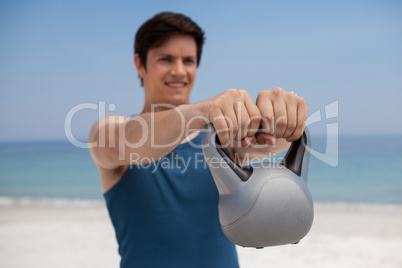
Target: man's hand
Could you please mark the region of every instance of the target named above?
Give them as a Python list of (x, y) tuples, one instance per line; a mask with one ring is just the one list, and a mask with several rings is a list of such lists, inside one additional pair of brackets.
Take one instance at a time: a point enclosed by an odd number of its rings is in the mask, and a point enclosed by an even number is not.
[(208, 122), (213, 124), (222, 145), (226, 147), (235, 143), (240, 144), (245, 137), (254, 137), (259, 127), (261, 119), (260, 110), (254, 102), (247, 91), (243, 90), (229, 89), (219, 95), (199, 103), (203, 107), (204, 115)]
[(260, 91), (255, 104), (252, 100), (247, 91), (231, 89), (217, 96), (202, 102), (203, 106), (206, 107), (206, 116), (211, 123), (212, 121), (222, 145), (227, 146), (232, 156), (240, 164), (245, 164), (246, 159), (262, 159), (270, 155), (278, 153), (288, 148), (290, 142), (299, 139), (303, 132), (307, 117), (307, 105), (304, 99), (290, 92), (287, 92), (279, 88), (271, 90)]
[[(200, 103), (204, 108), (205, 116), (214, 126), (220, 140), (221, 144), (235, 146), (234, 142), (241, 141), (241, 147), (247, 147), (252, 144), (268, 144), (272, 145), (276, 143), (276, 139), (284, 138), (289, 142), (297, 140), (302, 135), (305, 125), (307, 117), (307, 105), (304, 99), (291, 92), (287, 92), (280, 88), (270, 90), (260, 91), (255, 104), (247, 91), (243, 90), (230, 89), (221, 94)], [(257, 133), (259, 127), (261, 130)]]
[(256, 142), (260, 144), (266, 143), (271, 144), (276, 143), (275, 139), (283, 138), (290, 142), (299, 139), (302, 134), (306, 124), (308, 108), (305, 100), (301, 97), (291, 92), (287, 92), (280, 88), (275, 88), (277, 89), (261, 91), (257, 97), (256, 104), (261, 114), (262, 118), (261, 123), (262, 133), (257, 133), (255, 137), (251, 142)]

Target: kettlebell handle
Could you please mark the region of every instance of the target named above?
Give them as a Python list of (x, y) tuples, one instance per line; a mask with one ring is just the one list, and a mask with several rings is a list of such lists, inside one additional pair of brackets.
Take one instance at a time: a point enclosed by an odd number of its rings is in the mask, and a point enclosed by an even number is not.
[(301, 176), (303, 164), (304, 155), (306, 150), (306, 147), (311, 147), (311, 138), (309, 132), (307, 128), (306, 127), (301, 137), (297, 140), (292, 142), (285, 156), (281, 162), (280, 164), (285, 166), (286, 168), (294, 173), (299, 176)]
[[(292, 142), (283, 160), (278, 164), (282, 165), (297, 175), (301, 177), (304, 155), (307, 147), (311, 147), (311, 138), (309, 132), (306, 127), (301, 137), (297, 140)], [(209, 124), (210, 126), (208, 127), (212, 133), (210, 135), (215, 134), (216, 138), (211, 140), (213, 146), (215, 146), (217, 150), (223, 159), (228, 165), (238, 176), (242, 181), (246, 181), (252, 176), (253, 170), (251, 166), (246, 167), (242, 167), (232, 160), (227, 151), (223, 149), (219, 140), (218, 136), (213, 125)]]

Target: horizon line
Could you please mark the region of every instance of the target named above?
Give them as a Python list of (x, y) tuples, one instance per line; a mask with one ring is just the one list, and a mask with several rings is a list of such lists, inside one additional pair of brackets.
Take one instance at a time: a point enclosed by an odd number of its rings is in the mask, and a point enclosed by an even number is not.
[[(42, 142), (70, 142), (67, 138), (67, 137), (62, 138), (58, 137), (52, 137), (50, 138), (38, 138), (28, 139), (24, 138), (16, 139), (7, 139), (0, 138), (0, 143), (21, 143)], [(343, 134), (338, 134), (338, 137), (390, 137), (401, 136), (402, 139), (402, 133), (341, 133)], [(325, 133), (321, 133), (315, 134), (311, 133), (311, 136), (314, 137), (320, 138), (324, 138), (328, 135)], [(76, 137), (77, 140), (81, 142), (87, 142), (88, 137)], [(332, 136), (334, 135), (329, 134), (328, 136)]]

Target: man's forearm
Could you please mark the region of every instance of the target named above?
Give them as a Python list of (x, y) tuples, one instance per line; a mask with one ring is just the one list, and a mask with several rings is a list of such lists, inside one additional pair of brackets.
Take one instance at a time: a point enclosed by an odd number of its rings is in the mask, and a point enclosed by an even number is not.
[(194, 104), (181, 105), (175, 108), (157, 112), (145, 113), (126, 120), (120, 128), (119, 139), (119, 159), (125, 162), (130, 161), (132, 155), (135, 154), (137, 160), (140, 160), (142, 164), (155, 161), (168, 154), (187, 136), (193, 131), (205, 128), (209, 120), (204, 116), (200, 105)]

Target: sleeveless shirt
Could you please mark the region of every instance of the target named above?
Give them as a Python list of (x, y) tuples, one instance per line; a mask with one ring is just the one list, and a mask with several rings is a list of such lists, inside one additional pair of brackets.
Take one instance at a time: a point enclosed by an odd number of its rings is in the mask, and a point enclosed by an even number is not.
[(135, 154), (131, 158), (134, 164), (130, 166), (117, 184), (104, 194), (106, 203), (112, 223), (114, 227), (121, 257), (120, 268), (151, 267), (160, 267), (225, 268), (239, 267), (235, 245), (226, 238), (221, 229), (218, 216), (218, 192), (202, 153), (201, 144), (202, 132), (188, 143), (180, 144), (166, 156), (155, 162), (141, 165)]

